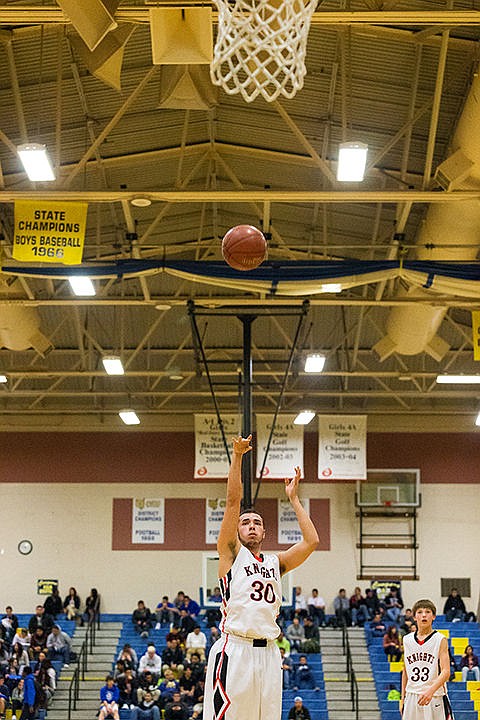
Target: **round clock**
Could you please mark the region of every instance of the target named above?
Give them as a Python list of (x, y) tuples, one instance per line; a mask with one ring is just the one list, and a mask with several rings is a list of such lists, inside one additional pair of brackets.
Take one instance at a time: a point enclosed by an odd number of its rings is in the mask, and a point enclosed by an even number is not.
[(27, 540), (21, 540), (18, 545), (18, 551), (23, 555), (27, 555), (31, 553), (33, 548), (31, 541)]

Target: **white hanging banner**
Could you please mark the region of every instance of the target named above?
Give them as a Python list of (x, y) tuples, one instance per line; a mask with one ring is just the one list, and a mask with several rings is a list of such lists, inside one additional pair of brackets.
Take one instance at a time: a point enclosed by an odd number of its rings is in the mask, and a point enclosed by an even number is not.
[(164, 498), (134, 498), (132, 504), (132, 544), (164, 544), (164, 523), (165, 519), (164, 502)]
[(318, 479), (366, 479), (366, 435), (367, 415), (318, 415), (319, 429)]
[[(270, 477), (276, 479), (280, 479), (293, 476), (295, 466), (299, 465), (303, 472), (303, 426), (294, 424), (295, 415), (278, 415), (264, 470), (263, 477)], [(274, 415), (256, 414), (257, 438), (257, 462), (256, 477), (259, 478)]]
[[(278, 544), (286, 544), (291, 545), (302, 540), (302, 534), (297, 521), (296, 515), (289, 501), (282, 499), (278, 499)], [(308, 514), (310, 514), (310, 507), (309, 498), (301, 499), (302, 505)]]
[[(195, 434), (195, 461), (194, 478), (226, 478), (229, 470), (229, 464), (221, 433), (218, 425), (217, 416), (213, 414), (195, 414), (194, 418)], [(241, 422), (238, 414), (221, 416), (227, 442), (230, 449), (232, 438), (240, 435)]]
[(206, 521), (205, 525), (206, 529), (206, 544), (216, 544), (218, 539), (219, 532), (225, 509), (226, 502), (225, 498), (206, 498)]

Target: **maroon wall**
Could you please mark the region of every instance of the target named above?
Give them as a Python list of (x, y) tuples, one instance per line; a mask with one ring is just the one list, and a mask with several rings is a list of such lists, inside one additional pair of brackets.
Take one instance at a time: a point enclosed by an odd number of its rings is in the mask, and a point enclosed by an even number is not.
[[(189, 482), (193, 481), (194, 455), (194, 433), (146, 433), (142, 432), (104, 433), (14, 433), (1, 433), (0, 482), (23, 482), (30, 483), (60, 482), (85, 483), (96, 482), (144, 483)], [(480, 465), (480, 435), (476, 433), (368, 433), (367, 460), (369, 468), (421, 468), (421, 483), (480, 483), (478, 469)], [(305, 433), (305, 477), (307, 481), (317, 481), (317, 433)]]

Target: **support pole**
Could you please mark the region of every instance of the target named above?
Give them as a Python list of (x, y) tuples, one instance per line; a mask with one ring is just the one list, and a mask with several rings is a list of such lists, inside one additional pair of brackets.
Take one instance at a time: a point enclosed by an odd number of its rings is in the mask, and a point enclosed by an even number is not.
[[(243, 315), (239, 317), (243, 325), (243, 379), (242, 436), (247, 437), (252, 431), (252, 355), (251, 351), (252, 347), (252, 324), (256, 317), (252, 315)], [(249, 508), (252, 504), (253, 457), (253, 453), (249, 452), (243, 461), (242, 468), (243, 498), (243, 508)]]

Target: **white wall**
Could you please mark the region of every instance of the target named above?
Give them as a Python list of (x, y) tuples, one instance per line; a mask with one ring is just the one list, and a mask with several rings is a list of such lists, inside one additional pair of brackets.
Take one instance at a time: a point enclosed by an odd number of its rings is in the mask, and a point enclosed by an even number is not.
[[(112, 497), (138, 497), (140, 486), (110, 483), (84, 485), (58, 484), (3, 484), (0, 511), (0, 572), (1, 580), (0, 611), (7, 604), (12, 604), (17, 612), (30, 612), (40, 599), (36, 593), (37, 578), (58, 578), (62, 597), (70, 585), (75, 585), (83, 600), (91, 587), (96, 586), (102, 595), (102, 609), (106, 612), (130, 612), (140, 598), (153, 607), (164, 593), (173, 596), (179, 588), (196, 597), (202, 581), (202, 552), (111, 551), (112, 513)], [(479, 514), (480, 485), (426, 485), (422, 487), (423, 507), (419, 510), (418, 531), (419, 550), (418, 563), (419, 581), (404, 581), (403, 586), (404, 600), (409, 604), (420, 597), (429, 597), (441, 607), (440, 577), (470, 577), (472, 581), (472, 598), (466, 600), (468, 608), (476, 610), (480, 584), (480, 531)], [(341, 585), (350, 592), (357, 583), (358, 561), (358, 521), (355, 514), (353, 485), (333, 484), (306, 484), (303, 488), (305, 495), (315, 498), (329, 498), (331, 502), (331, 551), (315, 553), (294, 575), (295, 583), (303, 586), (306, 593), (315, 585), (329, 605)], [(185, 485), (149, 485), (148, 496), (186, 497)], [(188, 497), (218, 496), (224, 488), (216, 484), (208, 485), (188, 484)], [(21, 556), (17, 550), (18, 541), (24, 538), (31, 539), (35, 550), (28, 556)], [(282, 486), (266, 485), (261, 497), (281, 497)], [(363, 590), (368, 581), (358, 581)]]

